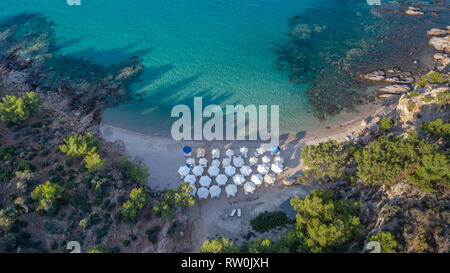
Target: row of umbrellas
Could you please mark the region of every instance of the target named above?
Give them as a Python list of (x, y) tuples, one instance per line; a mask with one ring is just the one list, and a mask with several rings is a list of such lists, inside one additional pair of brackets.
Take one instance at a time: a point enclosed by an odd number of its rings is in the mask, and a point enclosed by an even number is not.
[[(256, 188), (264, 183), (266, 185), (273, 185), (276, 179), (275, 174), (281, 173), (283, 169), (283, 160), (278, 154), (273, 160), (267, 156), (261, 157), (261, 164), (258, 164), (259, 156), (264, 154), (265, 151), (261, 148), (257, 149), (253, 156), (249, 160), (250, 166), (246, 165), (242, 156), (247, 159), (248, 155), (248, 148), (243, 147), (239, 150), (242, 155), (234, 156), (234, 150), (227, 149), (225, 153), (227, 157), (220, 161), (220, 149), (213, 149), (211, 152), (212, 161), (210, 166), (207, 170), (208, 175), (204, 175), (208, 162), (205, 157), (205, 149), (201, 148), (195, 150), (199, 158), (198, 165), (195, 165), (195, 158), (187, 158), (186, 165), (179, 168), (178, 172), (183, 180), (191, 185), (192, 189), (192, 195), (197, 194), (199, 199), (214, 198), (220, 196), (222, 191), (221, 187), (226, 185), (225, 190), (227, 197), (235, 196), (237, 192), (237, 186), (243, 186), (245, 194), (253, 193)], [(182, 149), (186, 156), (190, 156), (192, 152), (191, 148), (187, 146)], [(272, 154), (276, 154), (280, 151), (279, 146), (273, 149)], [(196, 185), (197, 177), (199, 177), (199, 183), (201, 187), (197, 190)], [(222, 164), (224, 170), (224, 174), (220, 174), (220, 164)], [(257, 173), (253, 173), (251, 166), (257, 165), (256, 170)], [(227, 185), (227, 181), (232, 178), (233, 183)], [(215, 179), (216, 185), (211, 185), (213, 179)], [(246, 177), (250, 177), (250, 181), (246, 181)], [(238, 168), (240, 173), (236, 173)]]

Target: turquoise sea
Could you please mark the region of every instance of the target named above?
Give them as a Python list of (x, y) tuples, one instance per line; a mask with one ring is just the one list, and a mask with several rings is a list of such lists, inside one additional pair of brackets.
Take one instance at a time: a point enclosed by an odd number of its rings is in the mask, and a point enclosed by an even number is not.
[[(337, 44), (346, 51), (360, 46), (367, 31), (363, 33), (358, 30), (363, 28), (364, 19), (369, 24), (378, 19), (370, 11), (374, 6), (369, 6), (365, 0), (141, 0), (81, 0), (80, 6), (70, 6), (63, 0), (1, 0), (0, 5), (0, 18), (6, 18), (23, 12), (32, 13), (41, 13), (55, 23), (55, 31), (64, 53), (87, 58), (103, 64), (116, 63), (135, 55), (143, 58), (146, 69), (140, 81), (133, 85), (134, 92), (142, 94), (142, 100), (108, 109), (103, 116), (104, 122), (145, 133), (166, 133), (174, 119), (170, 119), (170, 109), (177, 104), (193, 104), (193, 96), (202, 96), (205, 104), (246, 104), (269, 105), (276, 104), (280, 106), (280, 124), (282, 132), (295, 132), (324, 127), (343, 118), (339, 116), (321, 122), (313, 115), (314, 109), (304, 94), (306, 89), (312, 85), (307, 76), (300, 82), (289, 81), (289, 69), (278, 69), (276, 61), (281, 57), (279, 49), (293, 41), (288, 34), (292, 27), (289, 22), (313, 11), (318, 15), (304, 18), (311, 28), (326, 26), (325, 31), (333, 32), (337, 26), (344, 31), (335, 37), (344, 37), (342, 44), (338, 39)], [(305, 52), (315, 52), (314, 44), (300, 44), (295, 40), (297, 49), (305, 48)], [(321, 61), (310, 58), (311, 71), (305, 69), (305, 76), (318, 67), (326, 65), (314, 63)], [(359, 19), (355, 24), (354, 17)]]

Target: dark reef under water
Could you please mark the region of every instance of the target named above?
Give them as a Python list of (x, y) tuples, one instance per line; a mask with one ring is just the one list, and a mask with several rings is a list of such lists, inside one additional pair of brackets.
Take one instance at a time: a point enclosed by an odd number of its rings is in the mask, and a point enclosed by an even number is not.
[(293, 17), (288, 21), (289, 27), (287, 43), (280, 46), (275, 52), (277, 56), (275, 64), (278, 69), (287, 71), (289, 81), (293, 84), (310, 84), (305, 93), (314, 110), (314, 115), (321, 120), (338, 113), (345, 109), (351, 109), (358, 105), (375, 100), (375, 93), (366, 91), (368, 85), (354, 79), (358, 73), (366, 73), (382, 68), (390, 68), (395, 67), (401, 71), (420, 72), (430, 68), (424, 63), (418, 61), (429, 49), (427, 42), (426, 31), (435, 26), (445, 27), (448, 23), (449, 11), (448, 1), (435, 1), (431, 3), (418, 5), (426, 13), (422, 16), (408, 16), (404, 12), (411, 3), (405, 3), (377, 6), (368, 6), (365, 1), (349, 0), (333, 0), (327, 9), (310, 9)]

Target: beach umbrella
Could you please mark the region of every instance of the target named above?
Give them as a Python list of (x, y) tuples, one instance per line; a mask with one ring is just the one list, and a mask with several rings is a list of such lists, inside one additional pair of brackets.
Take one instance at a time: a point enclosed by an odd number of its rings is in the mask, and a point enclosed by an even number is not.
[(279, 146), (275, 146), (275, 144), (272, 148), (272, 154), (276, 154), (280, 152), (280, 150), (281, 150)]
[(263, 181), (263, 177), (259, 174), (254, 174), (251, 176), (251, 180), (250, 178), (251, 182), (252, 182), (257, 186), (261, 185)]
[(204, 157), (205, 155), (205, 149), (201, 148), (199, 148), (196, 150), (197, 156), (198, 157)]
[(215, 159), (214, 159), (211, 164), (211, 166), (214, 166), (219, 167), (221, 162), (219, 160)]
[(190, 192), (192, 196), (196, 196), (195, 195), (197, 191), (197, 188), (195, 186), (191, 185), (191, 192)]
[(251, 157), (249, 160), (250, 167), (251, 166), (253, 166), (257, 164), (258, 162), (258, 158), (256, 157)]
[(181, 178), (183, 178), (187, 175), (189, 174), (190, 170), (187, 166), (181, 166), (178, 170), (179, 175), (180, 173)]
[(229, 158), (230, 157), (234, 155), (234, 151), (232, 149), (228, 149), (226, 150), (226, 154)]
[(266, 184), (267, 185), (273, 185), (276, 179), (274, 174), (268, 173), (270, 174), (266, 174), (264, 177), (264, 181)]
[(204, 199), (208, 198), (209, 194), (209, 190), (207, 188), (203, 187), (202, 187), (197, 190), (197, 194), (199, 198), (200, 199)]
[(226, 166), (225, 169), (225, 174), (227, 174), (229, 176), (233, 176), (236, 172), (236, 168), (230, 165), (228, 166)]
[(252, 182), (246, 182), (244, 185), (244, 192), (246, 195), (250, 193), (253, 193), (256, 187), (254, 183)]
[(193, 158), (189, 158), (186, 160), (186, 164), (190, 167), (195, 165), (195, 159)]
[(192, 151), (192, 148), (188, 146), (184, 146), (182, 150), (184, 151), (182, 152), (186, 155), (184, 156), (190, 156)]
[(267, 164), (269, 164), (271, 160), (270, 157), (266, 156), (263, 156), (261, 160), (262, 160), (262, 163)]
[(244, 161), (240, 156), (238, 157), (233, 157), (233, 165), (237, 167), (242, 167), (244, 165)]
[(194, 167), (192, 171), (194, 175), (199, 176), (201, 176), (203, 174), (204, 170), (204, 168), (202, 166), (198, 165)]
[(257, 170), (260, 174), (264, 175), (268, 173), (269, 171), (269, 167), (265, 164), (259, 164), (257, 168)]
[(260, 155), (264, 154), (265, 150), (261, 147), (260, 146), (257, 150), (256, 148), (256, 152), (259, 156)]
[(184, 182), (186, 182), (190, 184), (191, 186), (195, 186), (196, 180), (196, 176), (191, 174), (187, 175), (184, 179)]
[(236, 174), (233, 176), (233, 180), (234, 184), (238, 185), (236, 186), (241, 186), (245, 181), (245, 179), (243, 175), (239, 174)]
[(212, 153), (212, 159), (219, 158), (220, 158), (220, 150), (218, 149), (213, 149), (211, 153)]
[(237, 186), (233, 184), (228, 184), (230, 185), (227, 185), (225, 189), (227, 196), (227, 197), (231, 197), (236, 195), (237, 191)]
[(221, 186), (226, 184), (228, 180), (228, 177), (227, 176), (223, 174), (219, 174), (215, 179), (217, 184)]
[(203, 166), (201, 167), (206, 167), (208, 162), (209, 161), (205, 158), (200, 158), (199, 163), (199, 165)]
[(283, 171), (283, 167), (282, 164), (278, 163), (275, 163), (271, 165), (271, 168), (274, 173), (279, 174)]
[(220, 196), (221, 192), (221, 188), (219, 187), (220, 186), (214, 185), (210, 187), (209, 190), (211, 197), (212, 198), (214, 198)]
[(231, 159), (229, 158), (224, 158), (222, 161), (222, 165), (225, 167), (230, 165), (231, 161)]
[(220, 170), (219, 169), (217, 166), (211, 166), (208, 170), (209, 175), (213, 177), (217, 176), (218, 175)]
[(251, 172), (252, 174), (252, 170), (249, 166), (245, 165), (240, 168), (240, 173), (245, 176), (250, 176)]
[(202, 176), (199, 181), (200, 185), (204, 187), (209, 187), (211, 183), (211, 178), (208, 176)]
[(241, 147), (240, 149), (240, 153), (246, 158), (247, 158), (248, 150), (248, 148), (244, 146), (245, 147)]
[(274, 163), (278, 163), (283, 164), (284, 163), (284, 159), (280, 156), (278, 155), (274, 158), (273, 162), (274, 160)]

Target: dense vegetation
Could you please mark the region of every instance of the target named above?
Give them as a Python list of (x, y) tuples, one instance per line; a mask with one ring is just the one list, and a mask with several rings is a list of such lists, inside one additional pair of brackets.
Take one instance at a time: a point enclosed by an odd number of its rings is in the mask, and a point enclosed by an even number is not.
[(7, 95), (3, 97), (0, 103), (0, 120), (14, 123), (28, 119), (31, 115), (35, 114), (37, 110), (41, 103), (41, 101), (38, 94), (34, 92), (27, 92), (21, 97)]
[(289, 219), (285, 213), (281, 211), (271, 212), (266, 211), (262, 213), (261, 213), (256, 217), (250, 221), (250, 224), (252, 228), (256, 231), (260, 232), (264, 232), (277, 227), (279, 226), (283, 226), (289, 223)]
[(439, 118), (433, 121), (423, 123), (420, 128), (421, 129), (427, 132), (433, 136), (434, 137), (439, 138), (443, 138), (448, 141), (449, 139), (450, 141), (450, 123), (444, 123), (442, 119)]
[(148, 194), (141, 188), (135, 188), (131, 190), (131, 191), (129, 200), (124, 203), (122, 208), (121, 211), (122, 220), (129, 222), (135, 221), (139, 211), (144, 207), (148, 200)]
[(194, 198), (191, 193), (192, 189), (189, 183), (183, 182), (178, 186), (176, 190), (168, 189), (164, 195), (162, 200), (156, 202), (153, 208), (155, 212), (159, 214), (163, 217), (171, 221), (176, 217), (176, 213), (179, 208), (189, 207), (194, 205)]
[(369, 240), (370, 241), (374, 241), (380, 243), (381, 253), (390, 253), (395, 252), (395, 248), (396, 248), (398, 244), (394, 237), (393, 233), (382, 231), (381, 231), (376, 234), (371, 236)]
[(149, 174), (148, 172), (149, 170), (148, 166), (144, 165), (136, 164), (132, 163), (127, 157), (123, 156), (120, 159), (120, 164), (123, 171), (124, 176), (129, 180), (142, 184), (146, 184)]
[(416, 83), (418, 86), (423, 88), (424, 87), (428, 84), (442, 84), (448, 82), (449, 80), (445, 75), (444, 73), (437, 71), (433, 71), (421, 77), (421, 81), (420, 81)]

